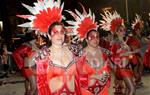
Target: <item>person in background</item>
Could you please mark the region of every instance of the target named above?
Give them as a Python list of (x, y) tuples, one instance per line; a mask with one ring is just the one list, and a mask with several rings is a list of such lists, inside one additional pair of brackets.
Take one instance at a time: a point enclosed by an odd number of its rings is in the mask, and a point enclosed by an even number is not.
[(132, 23), (132, 30), (133, 28), (132, 34), (128, 36), (126, 42), (129, 46), (131, 50), (132, 51), (133, 51), (137, 50), (138, 52), (133, 53), (131, 56), (129, 61), (131, 62), (134, 73), (135, 80), (136, 86), (137, 87), (141, 87), (143, 83), (142, 84), (142, 79), (141, 77), (143, 72), (142, 53), (141, 48), (143, 47), (141, 43), (143, 39), (142, 40), (141, 32), (142, 34), (143, 24), (144, 24), (139, 15), (136, 14), (135, 22), (134, 20)]
[[(111, 13), (109, 11), (105, 11), (103, 16), (103, 14), (102, 13), (103, 19), (102, 21), (101, 19), (101, 25), (100, 23), (101, 28), (112, 33), (113, 37), (113, 39), (111, 43), (111, 47), (110, 49), (112, 53), (111, 58), (111, 59), (116, 66), (115, 73), (116, 77), (115, 82), (115, 95), (122, 95), (124, 93), (125, 95), (135, 95), (135, 87), (133, 79), (133, 71), (132, 73), (131, 65), (129, 63), (129, 56), (132, 55), (133, 52), (131, 52), (129, 47), (124, 40), (125, 28), (123, 20), (117, 12), (115, 11)], [(124, 81), (126, 88), (127, 89), (123, 92), (122, 86), (122, 80)]]
[(6, 77), (8, 77), (8, 74), (11, 73), (12, 73), (12, 57), (11, 59), (12, 52), (11, 52), (7, 50), (7, 46), (6, 45), (2, 45), (1, 55), (1, 59), (4, 69), (5, 74), (6, 72)]
[[(36, 88), (37, 87), (36, 84), (36, 64), (30, 60), (30, 59), (38, 49), (39, 49), (37, 44), (36, 43), (36, 39), (32, 37), (28, 37), (30, 36), (27, 34), (26, 34), (28, 38), (31, 38), (26, 41), (28, 42), (24, 42), (20, 47), (16, 48), (13, 52), (13, 57), (15, 61), (17, 66), (23, 75), (25, 79), (25, 95), (35, 95), (37, 93)], [(34, 35), (29, 35), (32, 36)]]

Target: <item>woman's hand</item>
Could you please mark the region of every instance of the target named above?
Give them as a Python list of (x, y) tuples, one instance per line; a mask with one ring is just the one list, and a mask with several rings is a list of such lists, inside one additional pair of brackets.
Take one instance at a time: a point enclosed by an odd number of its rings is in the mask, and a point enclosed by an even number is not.
[(98, 79), (101, 85), (104, 85), (107, 81), (110, 75), (105, 71), (102, 72), (104, 73), (99, 74), (95, 74), (91, 76), (91, 79)]

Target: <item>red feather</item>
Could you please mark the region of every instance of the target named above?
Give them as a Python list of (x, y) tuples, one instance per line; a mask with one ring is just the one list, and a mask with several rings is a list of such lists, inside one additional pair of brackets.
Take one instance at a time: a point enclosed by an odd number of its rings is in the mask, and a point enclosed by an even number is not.
[(117, 18), (111, 21), (110, 31), (112, 32), (116, 32), (115, 31), (118, 25), (120, 25), (123, 23), (123, 19), (121, 18)]
[(48, 30), (49, 26), (53, 23), (57, 21), (60, 22), (62, 20), (61, 9), (59, 8), (54, 7), (53, 9), (48, 8), (47, 11), (45, 10), (40, 11), (40, 13), (35, 15), (36, 17), (37, 18), (33, 20), (33, 22), (34, 28), (38, 29), (40, 32), (46, 33)]
[(76, 30), (80, 32), (79, 33), (81, 39), (86, 37), (87, 32), (92, 29), (96, 29), (97, 27), (97, 23), (93, 23), (93, 21), (90, 17), (86, 17), (81, 23), (80, 25), (79, 23), (79, 28)]

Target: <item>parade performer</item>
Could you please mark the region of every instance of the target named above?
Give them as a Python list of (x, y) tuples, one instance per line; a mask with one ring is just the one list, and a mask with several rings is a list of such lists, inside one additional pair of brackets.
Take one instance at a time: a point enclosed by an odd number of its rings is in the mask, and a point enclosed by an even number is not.
[(75, 21), (67, 21), (71, 28), (72, 26), (73, 30), (73, 35), (75, 35), (74, 40), (82, 41), (80, 42), (86, 41), (87, 45), (84, 48), (80, 57), (77, 65), (79, 74), (79, 78), (82, 89), (82, 95), (108, 95), (108, 91), (110, 83), (110, 72), (109, 63), (107, 59), (107, 56), (104, 49), (100, 47), (99, 48), (99, 43), (100, 35), (98, 31), (97, 30), (98, 26), (96, 21), (95, 23), (95, 15), (91, 13), (91, 10), (89, 10), (89, 13), (86, 12), (84, 7), (81, 5), (83, 9), (83, 13), (81, 13), (77, 10), (74, 10), (77, 12), (67, 11), (74, 17)]
[(32, 57), (32, 60), (35, 61), (36, 65), (37, 81), (38, 95), (81, 95), (81, 94), (76, 66), (76, 56), (69, 50), (67, 46), (63, 44), (66, 32), (66, 30), (64, 26), (61, 22), (63, 18), (62, 13), (63, 7), (63, 3), (62, 6), (60, 0), (54, 1), (56, 0), (41, 0), (35, 3), (34, 2), (34, 7), (31, 7), (27, 5), (23, 4), (33, 15), (24, 15), (19, 17), (27, 18), (32, 21), (31, 22), (20, 25), (20, 26), (25, 27), (30, 27), (35, 30), (36, 30), (37, 34), (42, 34), (48, 36), (48, 40), (51, 40), (51, 46), (48, 48), (43, 48)]
[(32, 55), (34, 55), (34, 54), (38, 48), (35, 43), (36, 41), (37, 40), (34, 39), (30, 40), (24, 43), (19, 47), (14, 50), (13, 53), (13, 57), (16, 63), (18, 68), (22, 71), (22, 73), (25, 78), (25, 95), (34, 95), (36, 92), (36, 76), (35, 67), (35, 63), (34, 63), (30, 61), (29, 60)]
[(123, 80), (127, 88), (126, 90), (128, 91), (125, 91), (126, 95), (135, 95), (135, 91), (133, 79), (133, 74), (131, 68), (130, 70), (130, 65), (128, 61), (129, 61), (129, 57), (131, 54), (130, 49), (126, 43), (123, 39), (125, 32), (125, 28), (123, 19), (121, 18), (119, 14), (115, 11), (111, 13), (108, 11), (104, 11), (104, 14), (102, 14), (103, 20), (99, 21), (102, 23), (100, 25), (102, 29), (104, 29), (106, 31), (110, 31), (114, 37), (113, 40), (112, 44), (111, 45), (111, 49), (112, 55), (111, 59), (114, 63), (116, 66), (116, 71), (115, 69), (116, 73), (115, 71), (116, 77), (118, 79), (114, 80), (116, 81), (115, 86), (116, 87), (115, 91), (115, 95), (121, 95), (123, 94), (121, 90), (121, 87), (118, 85), (120, 85), (118, 80)]
[(133, 28), (132, 34), (130, 37), (129, 35), (126, 43), (130, 46), (131, 50), (132, 51), (133, 51), (137, 50), (138, 52), (132, 54), (132, 56), (131, 56), (129, 61), (131, 62), (133, 66), (132, 66), (134, 71), (135, 81), (136, 85), (139, 86), (142, 84), (141, 80), (141, 76), (143, 71), (142, 56), (141, 51), (140, 49), (142, 48), (141, 43), (140, 39), (141, 40), (142, 40), (141, 37), (141, 32), (143, 31), (141, 31), (143, 27), (143, 21), (142, 21), (140, 16), (136, 14), (135, 20), (132, 22), (132, 30)]

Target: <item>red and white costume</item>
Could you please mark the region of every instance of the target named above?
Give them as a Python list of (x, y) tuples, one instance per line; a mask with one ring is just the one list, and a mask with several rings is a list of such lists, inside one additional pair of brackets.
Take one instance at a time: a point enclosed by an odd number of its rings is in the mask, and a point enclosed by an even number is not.
[[(39, 51), (39, 52), (34, 59), (37, 65), (37, 83), (38, 91), (38, 95), (59, 95), (63, 94), (68, 95), (81, 95), (80, 91), (79, 82), (76, 80), (78, 80), (78, 76), (75, 62), (75, 58), (69, 63), (67, 67), (63, 67), (63, 66), (56, 65), (56, 63), (53, 63), (49, 57), (51, 53), (48, 49), (44, 49), (43, 47), (43, 49)], [(60, 83), (61, 82), (64, 84), (61, 87), (54, 92), (52, 94), (51, 89), (53, 89), (49, 87), (48, 82), (54, 78), (59, 78), (61, 77)], [(68, 86), (68, 82), (70, 82), (73, 81), (72, 88), (74, 88), (74, 91), (70, 90)], [(54, 86), (53, 88), (55, 88)]]
[[(129, 36), (126, 43), (127, 43), (127, 46), (128, 44), (132, 52), (133, 51), (137, 49), (140, 49), (141, 48), (141, 44), (139, 40), (139, 39), (136, 38), (132, 36)], [(141, 52), (139, 51), (140, 52), (133, 53), (131, 57), (130, 58), (130, 62), (131, 62), (135, 65), (139, 63), (139, 62), (138, 58), (141, 57)]]
[[(140, 48), (142, 47), (141, 44), (140, 38), (138, 38), (138, 34), (135, 32), (139, 29), (140, 31), (143, 25), (143, 21), (142, 21), (140, 16), (136, 14), (135, 20), (132, 22), (132, 27), (134, 31), (132, 32), (134, 32), (133, 35), (134, 36), (129, 36), (126, 42), (129, 46), (131, 49), (131, 51), (135, 51), (135, 50), (139, 49), (139, 52), (133, 53), (131, 57), (130, 58), (130, 62), (131, 62), (135, 65), (141, 62), (139, 62), (139, 58), (143, 56), (141, 56)], [(140, 32), (139, 30), (138, 32)]]
[[(86, 58), (86, 54), (83, 53), (83, 54), (78, 62), (78, 69), (80, 81), (81, 87), (83, 88), (82, 91), (82, 95), (109, 95), (108, 92), (110, 84), (110, 69), (109, 64), (105, 61), (107, 61), (107, 56), (104, 52), (101, 57), (102, 57), (103, 61), (105, 62), (103, 66), (98, 68), (96, 68), (89, 64)], [(92, 75), (99, 75), (104, 77), (103, 80), (100, 80), (96, 78), (91, 78)], [(90, 85), (91, 80), (92, 81), (95, 82), (91, 84), (93, 85)]]
[[(129, 64), (126, 64), (126, 65), (122, 63), (122, 59), (126, 59), (129, 60), (129, 56), (127, 55), (123, 55), (127, 52), (129, 52), (129, 48), (128, 50), (126, 43), (124, 42), (120, 42), (119, 40), (115, 40), (111, 43), (111, 47), (110, 49), (112, 53), (111, 58), (111, 59), (116, 66), (117, 66), (116, 73), (117, 78), (119, 78), (132, 77), (133, 75), (132, 71), (128, 68)], [(103, 14), (102, 13), (103, 20), (99, 21), (102, 23), (100, 25), (103, 30), (108, 31), (110, 31), (113, 35), (113, 31), (114, 33), (119, 25), (124, 25), (123, 20), (120, 16), (116, 11), (111, 13), (109, 11), (105, 11), (103, 16)]]
[(124, 42), (114, 41), (112, 44), (111, 49), (112, 55), (111, 60), (117, 65), (116, 74), (117, 78), (121, 79), (127, 77), (133, 77), (133, 72), (130, 70), (129, 65), (128, 63), (125, 67), (124, 64), (122, 63), (122, 59), (124, 59), (129, 60), (129, 56), (127, 55), (122, 55), (125, 53), (130, 51), (126, 48), (125, 49), (123, 44), (122, 43)]
[[(108, 95), (108, 91), (110, 83), (110, 73), (109, 66), (106, 62), (107, 58), (106, 54), (103, 51), (102, 54), (98, 57), (101, 58), (101, 56), (104, 63), (101, 63), (104, 65), (96, 68), (95, 68), (87, 62), (86, 56), (87, 56), (83, 49), (83, 53), (81, 54), (77, 64), (77, 67), (79, 75), (80, 84), (82, 88), (82, 95)], [(68, 11), (74, 18), (77, 21), (68, 21), (69, 24), (73, 26), (70, 27), (73, 28), (73, 34), (76, 35), (74, 39), (77, 39), (81, 41), (86, 38), (87, 33), (92, 29), (97, 30), (98, 25), (97, 24), (95, 21), (95, 17), (94, 14), (91, 13), (91, 10), (89, 10), (89, 14), (85, 11), (84, 7), (81, 5), (83, 9), (83, 13), (78, 12), (80, 11), (74, 10), (77, 12), (75, 13), (71, 11)], [(103, 80), (101, 80), (96, 78), (92, 78), (90, 77), (94, 75), (99, 76), (99, 75), (103, 77)], [(102, 51), (100, 47), (99, 46), (99, 51)], [(94, 83), (93, 82), (91, 86), (91, 81), (95, 82)]]
[(26, 43), (26, 44), (21, 45), (21, 46), (14, 50), (13, 55), (13, 57), (16, 63), (18, 68), (22, 71), (22, 74), (26, 77), (28, 77), (34, 74), (31, 68), (29, 67), (25, 67), (24, 64), (25, 64), (24, 61), (25, 57), (32, 57), (30, 56), (34, 55), (35, 51), (31, 49), (33, 48), (32, 47)]
[[(58, 65), (52, 61), (50, 57), (51, 53), (48, 48), (43, 48), (37, 52), (36, 53), (33, 57), (33, 61), (35, 61), (36, 65), (37, 83), (38, 95), (81, 95), (80, 87), (79, 84), (77, 71), (76, 67), (75, 60), (71, 61), (67, 67), (63, 67)], [(55, 22), (61, 22), (63, 18), (62, 14), (63, 4), (61, 6), (61, 4), (60, 0), (38, 0), (34, 5), (33, 7), (23, 4), (23, 6), (27, 8), (32, 14), (33, 15), (16, 15), (18, 16), (26, 19), (30, 19), (28, 20), (32, 21), (18, 26), (23, 27), (29, 27), (34, 30), (36, 30), (36, 33), (49, 36), (48, 30), (49, 26), (53, 24)], [(57, 78), (61, 80), (58, 81), (62, 83), (61, 88), (59, 84), (59, 88), (50, 85), (50, 82)], [(72, 83), (71, 87), (68, 86)], [(55, 91), (52, 91), (52, 89), (55, 89)], [(56, 82), (55, 84), (57, 84)]]

